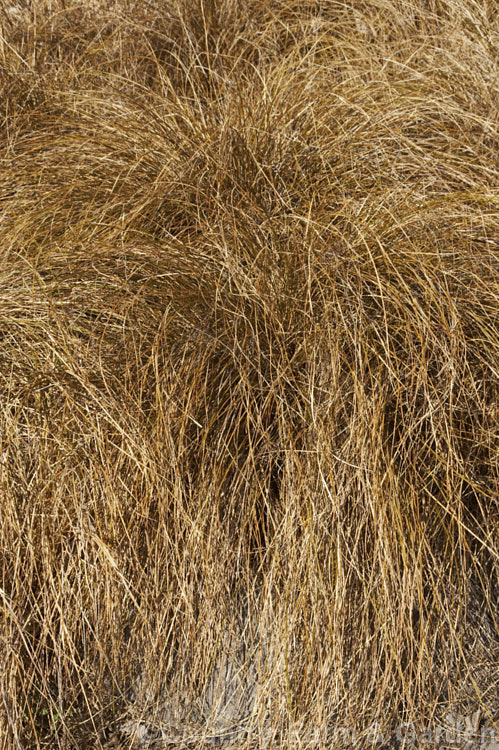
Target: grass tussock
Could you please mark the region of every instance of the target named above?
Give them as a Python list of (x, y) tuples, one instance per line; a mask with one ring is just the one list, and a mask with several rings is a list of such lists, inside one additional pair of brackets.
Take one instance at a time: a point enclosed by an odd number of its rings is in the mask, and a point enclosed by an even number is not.
[(298, 725), (312, 747), (325, 742), (317, 730), (351, 726), (361, 740), (375, 721), (385, 730), (403, 720), (427, 727), (451, 707), (465, 715), (479, 707), (492, 720), (498, 712), (499, 458), (499, 13), (493, 0), (260, 0), (2, 1), (0, 5), (0, 552), (0, 748), (99, 747), (106, 727), (136, 721), (123, 747), (163, 723), (192, 734), (227, 717), (247, 727), (238, 744), (292, 746)]

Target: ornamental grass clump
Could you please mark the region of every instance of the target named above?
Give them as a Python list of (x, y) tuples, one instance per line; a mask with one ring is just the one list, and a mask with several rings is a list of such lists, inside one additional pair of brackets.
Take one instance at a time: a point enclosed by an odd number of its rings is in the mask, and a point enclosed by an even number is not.
[(269, 747), (370, 745), (374, 729), (386, 740), (403, 725), (423, 729), (478, 710), (488, 728), (498, 719), (499, 651), (499, 432), (499, 16), (495, 3), (470, 0), (370, 0), (354, 3), (307, 0), (163, 0), (78, 3), (13, 2), (0, 4), (0, 490), (0, 749), (100, 747), (114, 739), (127, 748), (156, 742)]

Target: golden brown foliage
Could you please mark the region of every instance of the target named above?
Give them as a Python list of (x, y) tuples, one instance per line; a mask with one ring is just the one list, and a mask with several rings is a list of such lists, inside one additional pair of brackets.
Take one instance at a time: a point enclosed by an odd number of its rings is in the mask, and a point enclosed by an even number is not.
[(272, 725), (286, 745), (289, 727), (354, 726), (360, 737), (374, 721), (385, 727), (400, 720), (430, 723), (449, 705), (498, 711), (499, 475), (499, 14), (494, 0), (126, 0), (2, 2), (0, 6), (0, 574), (0, 748), (81, 748), (138, 703), (130, 689), (139, 674), (150, 676), (139, 710), (155, 717), (156, 703), (182, 696), (181, 720), (192, 720), (225, 633), (247, 628), (269, 656), (258, 667), (259, 698), (250, 708), (252, 727)]

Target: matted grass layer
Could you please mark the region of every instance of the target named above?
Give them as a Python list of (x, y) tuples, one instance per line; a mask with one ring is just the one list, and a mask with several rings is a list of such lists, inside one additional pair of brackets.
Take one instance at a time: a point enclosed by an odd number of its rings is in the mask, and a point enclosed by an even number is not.
[(228, 717), (213, 691), (215, 679), (228, 680), (224, 659), (245, 679), (230, 720), (245, 723), (238, 746), (290, 746), (303, 729), (301, 746), (335, 745), (335, 727), (351, 727), (361, 746), (376, 722), (385, 732), (402, 721), (431, 726), (449, 709), (467, 714), (479, 707), (490, 722), (499, 710), (499, 554), (499, 15), (496, 0), (127, 0), (2, 2), (0, 48), (0, 749), (100, 747), (107, 727), (135, 726), (124, 746), (162, 720), (190, 733)]

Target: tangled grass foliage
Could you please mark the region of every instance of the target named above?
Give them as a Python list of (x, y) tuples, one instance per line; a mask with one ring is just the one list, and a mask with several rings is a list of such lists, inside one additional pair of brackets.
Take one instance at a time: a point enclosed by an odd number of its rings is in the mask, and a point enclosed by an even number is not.
[(105, 730), (126, 716), (157, 722), (161, 711), (186, 727), (219, 718), (209, 691), (234, 638), (241, 670), (251, 666), (254, 683), (244, 714), (251, 728), (238, 744), (255, 746), (258, 727), (273, 731), (274, 745), (290, 746), (290, 727), (353, 726), (361, 743), (372, 722), (435, 721), (443, 710), (482, 710), (493, 721), (499, 706), (499, 554), (499, 14), (496, 0), (181, 0), (1, 0), (0, 5), (0, 551), (0, 749), (101, 747)]

